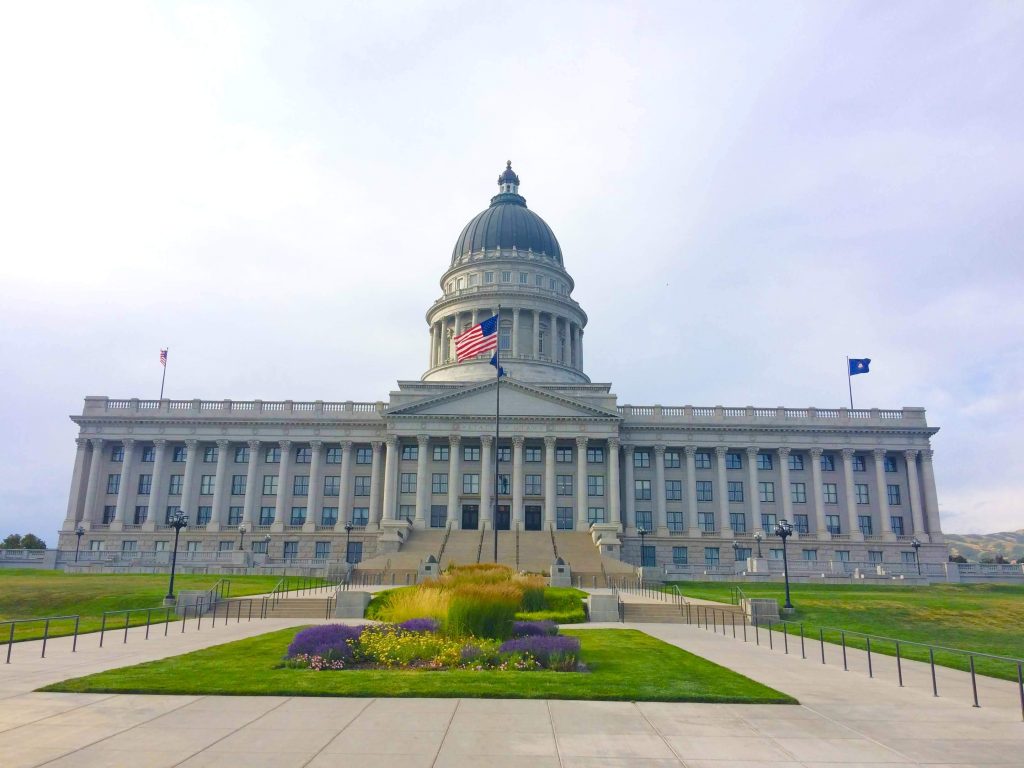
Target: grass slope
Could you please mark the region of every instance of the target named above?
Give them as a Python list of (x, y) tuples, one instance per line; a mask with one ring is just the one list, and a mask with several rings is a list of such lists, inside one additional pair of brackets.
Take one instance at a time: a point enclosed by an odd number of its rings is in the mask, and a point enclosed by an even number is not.
[(590, 667), (590, 673), (359, 670), (324, 672), (277, 667), (298, 628), (292, 628), (161, 660), (69, 680), (41, 689), (47, 691), (162, 694), (435, 697), (581, 699), (592, 700), (730, 702), (753, 703), (795, 703), (795, 699), (718, 665), (635, 630), (606, 630), (564, 631), (581, 637), (583, 661)]
[[(81, 616), (80, 632), (99, 631), (103, 611), (158, 607), (167, 592), (168, 576), (159, 574), (66, 574), (61, 571), (25, 569), (0, 569), (0, 620), (77, 614)], [(231, 597), (270, 592), (281, 578), (277, 576), (231, 576)], [(222, 577), (215, 575), (178, 574), (175, 578), (175, 589), (209, 589)], [(41, 638), (45, 627), (41, 624), (18, 625), (15, 632), (15, 641)], [(52, 622), (50, 629), (51, 636), (70, 634), (73, 630), (74, 621)], [(0, 644), (6, 643), (8, 627), (4, 627), (0, 635)], [(132, 625), (145, 623), (145, 615), (132, 618)], [(164, 615), (154, 613), (154, 621)]]
[[(818, 637), (818, 627), (829, 627), (1024, 659), (1024, 586), (991, 584), (973, 585), (942, 584), (925, 587), (795, 584), (790, 587), (796, 612), (791, 620), (804, 623), (808, 634)], [(726, 602), (730, 601), (731, 584), (708, 582), (675, 582), (685, 596)], [(784, 604), (784, 585), (772, 584), (744, 584), (740, 587), (748, 597), (772, 597)], [(1016, 666), (978, 658), (977, 669), (981, 673), (1016, 681)], [(936, 662), (959, 669), (968, 669), (967, 657), (937, 652)], [(901, 645), (901, 656), (927, 661), (926, 649)], [(894, 644), (872, 642), (872, 650), (895, 655)], [(864, 642), (848, 636), (847, 644), (863, 649)], [(839, 634), (826, 632), (825, 639), (839, 642)]]

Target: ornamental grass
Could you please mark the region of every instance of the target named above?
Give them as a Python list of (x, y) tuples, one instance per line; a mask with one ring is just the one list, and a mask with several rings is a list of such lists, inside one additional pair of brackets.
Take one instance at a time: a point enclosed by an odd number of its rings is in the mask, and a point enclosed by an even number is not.
[(452, 595), (450, 591), (436, 587), (432, 584), (425, 584), (413, 589), (397, 590), (390, 594), (386, 602), (378, 611), (378, 618), (383, 621), (397, 623), (420, 618), (430, 618), (442, 625), (446, 622)]

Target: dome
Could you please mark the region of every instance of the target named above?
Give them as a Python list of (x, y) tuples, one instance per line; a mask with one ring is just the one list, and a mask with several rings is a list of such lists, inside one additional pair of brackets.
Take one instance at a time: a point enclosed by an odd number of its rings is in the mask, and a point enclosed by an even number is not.
[(559, 244), (552, 230), (542, 218), (527, 208), (525, 198), (518, 194), (519, 178), (512, 169), (510, 160), (498, 180), (501, 191), (491, 199), (489, 207), (474, 217), (463, 229), (453, 249), (452, 266), (456, 265), (461, 257), (478, 251), (516, 248), (520, 251), (529, 251), (549, 257), (562, 266), (562, 256)]

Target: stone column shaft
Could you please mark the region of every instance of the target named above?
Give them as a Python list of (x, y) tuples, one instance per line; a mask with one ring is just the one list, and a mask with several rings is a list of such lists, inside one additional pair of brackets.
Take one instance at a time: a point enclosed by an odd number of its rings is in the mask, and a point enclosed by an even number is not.
[(494, 502), (493, 498), (494, 488), (494, 456), (492, 449), (494, 442), (493, 435), (481, 435), (481, 442), (480, 502), (480, 524), (482, 528), (494, 525)]
[(746, 450), (746, 455), (748, 466), (748, 480), (750, 487), (749, 492), (751, 516), (752, 516), (752, 525), (755, 530), (759, 529), (763, 530), (761, 518), (759, 487), (759, 476), (758, 472), (757, 459), (759, 451), (757, 447), (748, 447)]
[(635, 530), (637, 526), (636, 515), (636, 498), (634, 476), (634, 454), (635, 446), (631, 444), (622, 445), (623, 453), (625, 506), (626, 518), (624, 522), (626, 528)]
[(76, 452), (66, 517), (62, 530), (73, 531), (79, 519), (80, 509), (86, 476), (86, 465), (88, 454), (88, 439), (76, 438)]
[(382, 441), (376, 440), (371, 442), (372, 454), (368, 520), (367, 529), (378, 529), (380, 525), (382, 512), (381, 507), (381, 475), (382, 471), (381, 456), (383, 445)]
[(822, 540), (829, 540), (830, 536), (826, 525), (823, 498), (823, 489), (821, 463), (821, 458), (824, 451), (820, 448), (812, 448), (810, 452), (812, 476), (812, 491), (808, 496), (813, 508), (817, 537)]
[(577, 462), (576, 491), (576, 530), (586, 531), (589, 527), (588, 516), (589, 496), (588, 498), (587, 466), (586, 457), (588, 442), (587, 437), (576, 437)]
[(142, 530), (153, 531), (158, 522), (162, 523), (166, 513), (167, 487), (166, 459), (167, 453), (167, 440), (159, 438), (154, 440), (154, 465), (152, 475), (151, 490), (149, 502), (149, 509), (146, 522)]
[(246, 485), (243, 506), (243, 523), (249, 531), (254, 531), (254, 525), (256, 521), (255, 510), (258, 500), (262, 495), (262, 488), (259, 488), (258, 468), (260, 461), (261, 442), (257, 440), (251, 440), (247, 443), (249, 450), (246, 479)]
[(619, 480), (619, 442), (615, 437), (608, 440), (608, 478), (609, 522), (617, 525), (621, 525), (620, 493)]
[(539, 359), (540, 355), (540, 331), (541, 313), (535, 309), (532, 314), (533, 314), (533, 359)]
[(852, 540), (863, 539), (863, 535), (860, 532), (858, 521), (858, 514), (854, 484), (853, 463), (854, 449), (842, 449), (846, 506), (847, 508), (848, 532)]
[(137, 489), (131, 485), (134, 474), (136, 440), (128, 438), (123, 441), (123, 449), (124, 453), (122, 463), (116, 505), (115, 518), (111, 525), (112, 529), (121, 529), (126, 524), (134, 523), (134, 518), (130, 516)]
[(686, 465), (685, 481), (687, 485), (687, 507), (686, 511), (688, 534), (692, 539), (700, 536), (700, 531), (698, 525), (698, 516), (696, 488), (696, 473), (695, 462), (696, 446), (687, 446), (684, 448)]
[(393, 520), (397, 519), (396, 501), (398, 465), (398, 439), (395, 435), (386, 439), (386, 447), (384, 471), (383, 502), (383, 520)]
[(520, 308), (513, 308), (513, 319), (511, 343), (512, 347), (511, 351), (511, 355), (513, 358), (518, 357), (520, 353), (519, 350)]
[(925, 530), (921, 500), (920, 482), (917, 467), (917, 450), (907, 450), (904, 454), (906, 458), (909, 492), (913, 524), (913, 534), (923, 540)]
[(654, 498), (654, 511), (653, 532), (662, 535), (668, 535), (666, 497), (665, 466), (665, 445), (654, 445), (655, 473), (654, 489), (652, 493)]
[(926, 523), (932, 544), (941, 540), (942, 535), (933, 462), (933, 450), (926, 449), (921, 452), (921, 476), (924, 494)]
[(219, 531), (222, 526), (227, 524), (227, 501), (229, 497), (228, 491), (227, 468), (227, 458), (230, 447), (230, 442), (224, 438), (216, 441), (218, 452), (217, 457), (212, 515), (206, 530), (213, 532)]
[(429, 455), (430, 445), (428, 435), (417, 435), (417, 472), (416, 503), (414, 524), (417, 528), (424, 529), (428, 527), (428, 518), (430, 494)]
[(449, 459), (448, 504), (448, 523), (455, 530), (461, 529), (461, 510), (459, 505), (461, 486), (461, 436), (452, 434), (449, 438), (450, 449)]
[(512, 511), (515, 529), (521, 529), (522, 525), (524, 512), (523, 503), (524, 490), (523, 451), (525, 439), (521, 436), (512, 437), (513, 449), (512, 498), (513, 511)]
[(778, 458), (780, 466), (780, 482), (783, 488), (779, 489), (782, 497), (783, 518), (790, 522), (793, 523), (793, 505), (790, 484), (789, 457), (792, 449), (786, 447), (778, 449)]
[(87, 483), (85, 508), (83, 515), (84, 521), (94, 524), (102, 519), (97, 510), (97, 500), (100, 480), (99, 475), (102, 463), (104, 439), (100, 438), (91, 438), (90, 443), (92, 448)]
[(339, 502), (339, 515), (335, 527), (336, 532), (343, 531), (346, 524), (351, 522), (352, 499), (353, 487), (352, 456), (353, 441), (346, 441), (341, 443), (342, 456), (341, 460)]
[(886, 451), (882, 449), (875, 449), (873, 453), (876, 487), (877, 508), (879, 516), (879, 522), (884, 540), (894, 540), (891, 524), (891, 518), (888, 501), (887, 485), (884, 468), (884, 462)]
[(557, 442), (555, 437), (549, 436), (544, 438), (545, 450), (544, 508), (545, 519), (552, 525), (557, 525), (556, 467), (555, 462), (555, 453)]
[(275, 508), (275, 518), (271, 531), (283, 531), (290, 504), (291, 497), (290, 488), (288, 487), (289, 473), (291, 462), (291, 441), (279, 441), (280, 453), (277, 494)]
[(306, 532), (315, 532), (316, 522), (319, 518), (322, 501), (322, 473), (323, 441), (310, 441), (310, 445), (312, 454), (310, 466), (309, 485), (307, 499), (307, 515), (302, 529)]

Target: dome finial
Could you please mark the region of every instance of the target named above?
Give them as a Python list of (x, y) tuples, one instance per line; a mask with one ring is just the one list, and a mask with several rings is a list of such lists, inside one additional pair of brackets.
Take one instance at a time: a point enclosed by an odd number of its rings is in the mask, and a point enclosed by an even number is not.
[(514, 194), (518, 194), (518, 186), (520, 182), (519, 178), (516, 173), (512, 170), (511, 163), (508, 159), (505, 171), (499, 176), (498, 180), (499, 188), (502, 193), (509, 192)]

